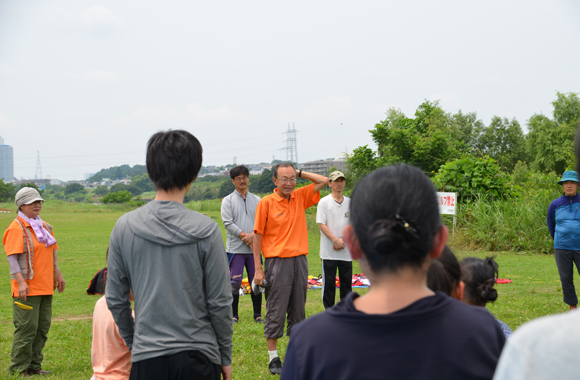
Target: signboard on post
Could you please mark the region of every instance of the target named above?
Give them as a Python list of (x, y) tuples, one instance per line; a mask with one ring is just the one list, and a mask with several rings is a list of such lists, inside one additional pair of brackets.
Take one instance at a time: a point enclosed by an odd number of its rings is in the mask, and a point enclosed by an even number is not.
[(440, 214), (453, 215), (453, 224), (455, 228), (456, 222), (456, 215), (457, 197), (457, 193), (443, 192), (437, 192), (437, 198), (439, 206)]

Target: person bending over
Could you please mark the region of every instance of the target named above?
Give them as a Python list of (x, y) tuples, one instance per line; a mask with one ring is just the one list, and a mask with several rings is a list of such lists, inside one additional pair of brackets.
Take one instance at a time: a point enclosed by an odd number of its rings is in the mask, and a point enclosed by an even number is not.
[[(106, 304), (106, 297), (102, 296), (96, 303), (93, 315), (91, 357), (93, 372), (92, 380), (125, 380), (129, 379), (131, 367), (131, 352), (123, 340), (115, 323), (112, 315)], [(102, 284), (100, 289), (96, 289), (97, 294), (105, 294), (107, 277), (106, 270), (98, 272), (93, 281), (98, 282), (97, 276), (102, 276)], [(129, 298), (133, 300), (132, 293)]]

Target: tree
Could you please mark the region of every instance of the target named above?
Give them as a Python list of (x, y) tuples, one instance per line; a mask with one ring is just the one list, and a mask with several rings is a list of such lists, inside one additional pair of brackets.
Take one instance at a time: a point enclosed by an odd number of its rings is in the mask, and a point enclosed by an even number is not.
[(120, 191), (118, 192), (110, 193), (106, 195), (102, 198), (102, 202), (106, 204), (109, 203), (126, 203), (131, 201), (132, 196), (130, 192), (126, 191)]
[(147, 173), (143, 173), (135, 175), (134, 175), (131, 180), (131, 184), (136, 186), (143, 190), (143, 192), (153, 191), (154, 187)]
[(235, 189), (235, 187), (231, 180), (228, 177), (228, 179), (222, 182), (220, 186), (218, 194), (218, 198), (223, 198), (232, 193)]
[(258, 194), (270, 194), (276, 186), (274, 184), (272, 179), (273, 177), (273, 173), (270, 169), (265, 169), (260, 176), (250, 176), (250, 184), (249, 189), (251, 193)]
[(557, 98), (552, 104), (554, 107), (553, 116), (553, 120), (542, 114), (536, 114), (531, 117), (528, 122), (528, 126), (529, 132), (526, 137), (526, 143), (531, 162), (531, 168), (534, 170), (545, 171), (554, 171), (559, 174), (563, 173), (567, 167), (573, 164), (575, 159), (573, 145), (576, 126), (580, 120), (580, 100), (577, 93), (568, 93), (567, 95), (557, 92)]
[(135, 165), (132, 167), (126, 164), (119, 166), (114, 166), (106, 169), (102, 169), (90, 178), (87, 180), (90, 182), (99, 182), (105, 178), (116, 179), (121, 179), (127, 177), (131, 177), (135, 175), (147, 172), (145, 165)]
[[(460, 157), (465, 144), (454, 138), (454, 132), (462, 126), (460, 118), (456, 118), (455, 124), (451, 124), (449, 116), (439, 106), (438, 102), (425, 101), (417, 108), (414, 118), (408, 118), (400, 110), (392, 108), (388, 109), (386, 119), (375, 125), (374, 129), (370, 130), (373, 140), (379, 148), (376, 153), (366, 146), (355, 149), (347, 162), (354, 177), (358, 178), (376, 168), (387, 164), (402, 163), (407, 163), (417, 166), (426, 172), (434, 172), (448, 160)], [(473, 133), (468, 130), (463, 133), (465, 139), (470, 140)]]
[(110, 188), (110, 193), (113, 193), (121, 191), (126, 191), (130, 192), (133, 196), (137, 196), (143, 193), (143, 190), (139, 187), (136, 186), (132, 184), (130, 185), (126, 185), (121, 183), (117, 183)]
[(10, 183), (5, 183), (1, 178), (0, 180), (0, 202), (8, 202), (14, 200), (15, 192), (15, 187), (14, 185)]
[(84, 186), (78, 183), (71, 183), (67, 185), (66, 186), (64, 192), (65, 195), (69, 195), (70, 194), (79, 192), (82, 193), (86, 193)]
[(526, 148), (525, 139), (519, 123), (515, 118), (511, 120), (494, 116), (489, 126), (485, 128), (479, 139), (478, 145), (480, 152), (496, 160), (500, 167), (507, 172), (511, 172), (518, 161), (526, 161)]
[(457, 113), (449, 116), (450, 127), (456, 139), (461, 142), (461, 146), (459, 148), (463, 153), (472, 154), (479, 154), (479, 147), (478, 145), (479, 139), (485, 128), (484, 124), (481, 120), (477, 119), (477, 113), (471, 112), (464, 115), (461, 110)]
[(109, 193), (109, 189), (104, 185), (100, 185), (96, 187), (94, 191), (95, 195), (102, 196), (103, 196)]

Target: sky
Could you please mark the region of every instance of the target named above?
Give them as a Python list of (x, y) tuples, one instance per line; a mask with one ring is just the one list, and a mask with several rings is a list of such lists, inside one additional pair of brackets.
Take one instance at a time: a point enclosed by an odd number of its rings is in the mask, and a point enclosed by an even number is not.
[(17, 178), (35, 178), (39, 153), (43, 177), (76, 181), (109, 166), (144, 164), (147, 139), (157, 130), (186, 129), (198, 137), (204, 148), (204, 165), (226, 165), (234, 162), (249, 164), (286, 158), (286, 132), (289, 124), (296, 126), (299, 162), (330, 158), (363, 145), (375, 147), (369, 132), (390, 107), (398, 108), (410, 117), (424, 100), (438, 100), (446, 112), (475, 112), (487, 126), (494, 115), (518, 119), (525, 133), (527, 120), (537, 112), (551, 116), (556, 93), (580, 92), (580, 2), (575, 0), (525, 1), (349, 1), (169, 1), (1, 0), (0, 5), (0, 135), (14, 150), (14, 171)]

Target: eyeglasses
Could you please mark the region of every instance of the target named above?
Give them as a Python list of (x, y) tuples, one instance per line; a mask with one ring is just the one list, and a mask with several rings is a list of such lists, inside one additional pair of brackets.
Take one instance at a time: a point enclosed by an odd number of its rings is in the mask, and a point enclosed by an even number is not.
[(294, 183), (296, 182), (296, 178), (282, 178), (277, 180), (279, 181), (286, 184), (287, 183)]
[(239, 182), (243, 181), (247, 181), (248, 179), (248, 177), (246, 176), (241, 176), (243, 177), (238, 177), (234, 178), (234, 181)]

